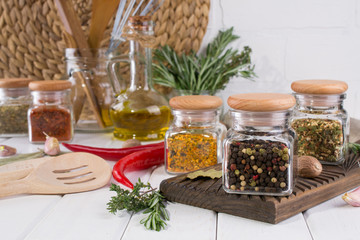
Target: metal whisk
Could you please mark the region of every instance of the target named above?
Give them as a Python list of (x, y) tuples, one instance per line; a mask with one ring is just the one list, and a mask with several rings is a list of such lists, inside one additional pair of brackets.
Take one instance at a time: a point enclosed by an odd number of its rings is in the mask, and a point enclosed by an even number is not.
[[(126, 4), (127, 0), (121, 0), (118, 7), (114, 24), (111, 36), (109, 47), (107, 53), (111, 53), (119, 46), (121, 42), (126, 40), (122, 36), (123, 30), (128, 19), (130, 15), (135, 16), (143, 4), (144, 4), (145, 0), (140, 0), (136, 6), (136, 0), (130, 0), (126, 9), (124, 13), (124, 11)], [(139, 15), (144, 16), (149, 13), (152, 15), (160, 6), (164, 0), (158, 1), (160, 0), (150, 0), (143, 9)]]

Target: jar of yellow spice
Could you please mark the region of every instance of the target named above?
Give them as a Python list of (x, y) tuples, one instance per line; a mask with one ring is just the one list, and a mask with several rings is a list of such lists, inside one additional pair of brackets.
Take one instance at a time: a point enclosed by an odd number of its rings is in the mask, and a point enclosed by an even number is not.
[(174, 118), (173, 122), (166, 134), (165, 139), (165, 163), (166, 171), (173, 174), (189, 172), (216, 164), (221, 160), (222, 152), (222, 142), (226, 133), (226, 127), (219, 122), (219, 109), (222, 104), (222, 100), (218, 97), (214, 96), (196, 95), (178, 96), (171, 99), (170, 104)]

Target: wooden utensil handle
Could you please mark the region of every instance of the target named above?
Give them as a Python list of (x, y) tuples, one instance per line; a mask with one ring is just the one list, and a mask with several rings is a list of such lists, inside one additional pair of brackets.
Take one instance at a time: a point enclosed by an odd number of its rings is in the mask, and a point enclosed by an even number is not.
[(21, 180), (12, 181), (1, 183), (0, 184), (0, 197), (3, 197), (15, 195), (19, 194), (26, 193), (28, 192), (29, 186), (26, 180), (25, 179), (21, 179)]
[(89, 103), (94, 112), (95, 117), (98, 124), (100, 128), (105, 128), (105, 126), (100, 114), (101, 111), (93, 91), (91, 88), (91, 83), (87, 81), (90, 77), (91, 78), (87, 72), (74, 72), (75, 76), (79, 79), (84, 87), (84, 90), (87, 97)]
[(18, 180), (24, 178), (28, 175), (30, 174), (33, 169), (32, 167), (30, 168), (18, 169), (13, 171), (5, 172), (0, 172), (0, 183), (3, 183)]
[(7, 181), (19, 180), (20, 179), (25, 177), (30, 174), (31, 171), (35, 168), (42, 163), (51, 159), (53, 157), (41, 157), (43, 158), (38, 158), (11, 163), (1, 166), (0, 167), (0, 183)]
[[(78, 47), (82, 57), (91, 58), (93, 57), (86, 38), (81, 26), (79, 18), (73, 7), (72, 2), (68, 0), (55, 0), (55, 3), (58, 9), (59, 15), (62, 22), (64, 26), (66, 31), (71, 35), (74, 42), (70, 43), (73, 45), (76, 43), (77, 47)], [(93, 90), (92, 90), (90, 85), (86, 82), (80, 74), (79, 75), (83, 85), (85, 93), (96, 118), (98, 124), (101, 129), (105, 127), (101, 117), (101, 113), (96, 100), (94, 96)]]

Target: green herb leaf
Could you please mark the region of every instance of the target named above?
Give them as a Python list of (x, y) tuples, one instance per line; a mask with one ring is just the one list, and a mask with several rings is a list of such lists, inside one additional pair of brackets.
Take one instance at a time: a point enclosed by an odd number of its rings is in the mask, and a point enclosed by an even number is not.
[(118, 195), (111, 198), (110, 202), (107, 203), (108, 207), (107, 208), (109, 212), (114, 214), (118, 211), (126, 209), (127, 211), (135, 213), (144, 210), (143, 214), (149, 214), (145, 218), (140, 221), (147, 229), (159, 231), (165, 228), (166, 224), (165, 221), (169, 219), (167, 211), (164, 204), (164, 198), (157, 189), (152, 188), (150, 184), (144, 184), (140, 179), (135, 185), (132, 191), (122, 189), (120, 186), (113, 184), (110, 187), (110, 191), (115, 191)]
[(354, 143), (348, 143), (348, 146), (351, 151), (356, 154), (360, 154), (360, 144)]
[(229, 43), (239, 38), (239, 37), (233, 34), (233, 27), (225, 31), (220, 31), (218, 35), (207, 47), (205, 55), (198, 55), (193, 51), (187, 55), (183, 53), (180, 57), (173, 49), (166, 45), (154, 51), (154, 59), (153, 68), (154, 76), (153, 81), (155, 83), (180, 90), (189, 90), (197, 94), (203, 91), (209, 91), (210, 94), (215, 94), (216, 90), (224, 89), (230, 78), (240, 74), (243, 78), (251, 79), (256, 76), (254, 72), (254, 65), (252, 65), (250, 55), (252, 50), (246, 45), (241, 53), (231, 48), (226, 50)]
[(206, 171), (200, 170), (193, 172), (190, 173), (185, 176), (190, 179), (194, 179), (200, 177), (208, 177), (213, 179), (217, 178), (221, 178), (222, 176), (222, 172), (221, 170), (211, 169)]
[(44, 151), (42, 150), (40, 150), (37, 152), (22, 154), (18, 154), (14, 156), (6, 157), (0, 159), (0, 166), (11, 163), (19, 161), (22, 161), (37, 158), (44, 157), (45, 155)]

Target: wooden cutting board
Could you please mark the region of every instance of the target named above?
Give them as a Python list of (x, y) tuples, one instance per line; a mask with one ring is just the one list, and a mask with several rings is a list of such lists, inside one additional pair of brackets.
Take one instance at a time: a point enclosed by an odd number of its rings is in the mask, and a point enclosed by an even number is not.
[[(261, 221), (275, 224), (345, 192), (360, 185), (360, 166), (357, 164), (351, 168), (340, 166), (323, 166), (323, 170), (321, 175), (313, 179), (298, 178), (293, 192), (290, 196), (284, 197), (259, 196), (255, 195), (227, 194), (222, 187), (222, 179), (213, 179), (205, 177), (200, 177), (193, 180), (187, 178), (186, 174), (163, 180), (160, 185), (160, 189), (163, 195), (170, 201), (177, 202), (242, 217)], [(221, 163), (209, 168), (221, 169)], [(351, 156), (352, 159), (358, 159), (358, 156)]]

